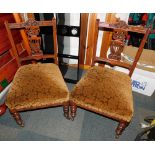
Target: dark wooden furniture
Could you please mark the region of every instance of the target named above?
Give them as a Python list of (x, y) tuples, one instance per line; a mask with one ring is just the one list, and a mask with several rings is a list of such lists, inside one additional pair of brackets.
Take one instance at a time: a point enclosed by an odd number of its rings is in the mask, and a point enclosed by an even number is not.
[[(23, 120), (21, 118), (19, 112), (22, 111), (57, 106), (63, 106), (64, 112), (64, 116), (68, 119), (69, 111), (68, 105), (69, 95), (68, 89), (64, 81), (60, 71), (57, 65), (58, 62), (57, 57), (57, 36), (56, 21), (54, 18), (50, 21), (36, 21), (30, 18), (27, 22), (13, 23), (8, 23), (6, 20), (5, 24), (8, 35), (12, 48), (12, 53), (19, 67), (16, 73), (6, 98), (6, 104), (16, 121), (20, 126), (24, 126)], [(24, 30), (27, 35), (26, 38), (30, 46), (31, 52), (27, 57), (20, 57), (17, 51), (12, 33), (13, 29)], [(48, 54), (44, 55), (40, 47), (41, 43), (41, 39), (39, 36), (40, 26), (50, 26), (53, 32), (53, 36), (51, 33), (51, 37), (53, 37), (54, 50), (54, 54)], [(55, 63), (37, 63), (38, 60), (47, 58), (53, 58)], [(33, 64), (29, 64), (21, 66), (22, 62), (32, 61)]]
[[(8, 36), (10, 40), (12, 47), (13, 51), (17, 51), (16, 50), (16, 47), (13, 40), (10, 29), (25, 29), (25, 31), (27, 34), (27, 38), (24, 39), (28, 40), (31, 51), (31, 54), (25, 58), (19, 58), (17, 54), (14, 52), (14, 54), (19, 65), (20, 67), (20, 63), (21, 61), (36, 60), (49, 58), (53, 58), (54, 59), (56, 64), (58, 63), (57, 60), (57, 52), (56, 54), (57, 48), (57, 41), (56, 26), (54, 26), (55, 22), (55, 19), (53, 19), (51, 23), (51, 21), (35, 21), (34, 19), (30, 19), (26, 22), (16, 23), (7, 23), (7, 20), (5, 23), (8, 34)], [(52, 26), (53, 30), (53, 34), (54, 54), (47, 54), (43, 55), (43, 53), (40, 47), (41, 45), (41, 37), (39, 37), (39, 33), (40, 31), (39, 27), (41, 27), (42, 26)], [(52, 35), (51, 36), (52, 38)]]
[[(115, 24), (111, 24), (103, 23), (96, 19), (94, 38), (92, 66), (87, 72), (84, 76), (74, 88), (71, 93), (70, 98), (71, 116), (73, 120), (76, 115), (77, 106), (108, 117), (118, 121), (119, 122), (118, 126), (116, 130), (116, 137), (122, 134), (122, 132), (128, 125), (132, 118), (134, 109), (133, 106), (133, 102), (131, 82), (131, 77), (138, 61), (143, 50), (146, 41), (149, 34), (151, 30), (151, 26), (147, 29), (143, 28), (143, 29), (136, 27), (128, 27), (124, 22), (120, 22)], [(143, 33), (144, 35), (143, 39), (138, 50), (134, 61), (132, 65), (126, 63), (121, 60), (121, 54), (125, 45), (125, 43), (128, 31), (132, 31), (136, 33)], [(112, 39), (110, 45), (110, 54), (105, 54), (105, 57), (97, 57), (96, 52), (97, 42), (99, 30), (112, 31)], [(122, 72), (117, 71), (106, 67), (102, 67), (106, 64), (112, 67), (117, 66), (125, 68), (129, 70), (129, 74), (128, 75)], [(96, 63), (102, 64), (98, 66), (95, 66), (95, 62)]]

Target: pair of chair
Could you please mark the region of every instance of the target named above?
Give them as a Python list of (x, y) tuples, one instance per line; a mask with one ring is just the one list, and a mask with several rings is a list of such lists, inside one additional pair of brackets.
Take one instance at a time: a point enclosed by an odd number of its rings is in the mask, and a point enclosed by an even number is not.
[[(22, 126), (24, 125), (19, 113), (21, 111), (42, 108), (56, 106), (63, 106), (64, 114), (66, 118), (70, 118), (73, 120), (76, 115), (77, 106), (100, 114), (114, 119), (120, 122), (116, 130), (117, 138), (129, 123), (133, 115), (133, 102), (131, 84), (131, 76), (143, 49), (146, 40), (150, 31), (150, 26), (145, 33), (145, 34), (134, 61), (133, 65), (123, 63), (120, 58), (121, 58), (121, 53), (123, 50), (125, 38), (127, 34), (126, 30), (121, 29), (117, 29), (113, 31), (113, 38), (110, 46), (111, 52), (108, 58), (102, 58), (96, 57), (96, 50), (98, 34), (100, 27), (101, 29), (99, 20), (96, 21), (96, 26), (94, 36), (95, 40), (94, 41), (93, 59), (92, 66), (74, 88), (70, 94), (57, 65), (57, 45), (56, 22), (54, 18), (52, 21), (39, 21), (29, 20), (24, 23), (5, 23), (9, 38), (13, 49), (13, 53), (20, 67), (17, 72), (15, 76), (10, 89), (7, 96), (6, 103), (11, 113), (14, 117), (17, 123)], [(20, 59), (11, 34), (11, 29), (15, 28), (25, 28), (27, 32), (28, 39), (32, 52), (33, 53), (26, 58)], [(52, 26), (53, 30), (54, 51), (54, 55), (43, 55), (40, 46), (41, 38), (38, 37), (39, 31), (39, 26)], [(39, 63), (20, 66), (20, 62), (28, 60), (37, 60), (45, 58), (53, 58), (56, 64), (45, 64)], [(95, 66), (96, 62), (104, 64), (108, 64), (111, 66), (120, 66), (130, 69), (129, 76), (124, 73), (119, 72), (105, 67), (99, 66)]]

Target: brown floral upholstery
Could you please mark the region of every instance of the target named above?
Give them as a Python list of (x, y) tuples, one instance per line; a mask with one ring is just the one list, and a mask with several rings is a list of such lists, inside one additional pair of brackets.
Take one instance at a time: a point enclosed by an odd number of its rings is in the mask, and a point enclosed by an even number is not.
[(90, 69), (74, 88), (70, 95), (70, 101), (75, 103), (76, 105), (86, 109), (88, 109), (104, 115), (124, 121), (130, 122), (131, 119), (133, 114), (133, 101), (132, 94), (131, 81), (130, 77), (126, 74), (121, 72), (115, 71), (111, 69), (103, 67), (97, 66), (95, 66)]
[(6, 101), (6, 105), (10, 108), (8, 109), (14, 109), (18, 110), (23, 109), (33, 109), (41, 107), (47, 107), (53, 104), (54, 105), (58, 105), (68, 101), (69, 99), (69, 94), (68, 89), (64, 81), (60, 71), (57, 65), (53, 64), (29, 64), (31, 65), (26, 65), (19, 68), (16, 74), (12, 83), (12, 85), (8, 93)]

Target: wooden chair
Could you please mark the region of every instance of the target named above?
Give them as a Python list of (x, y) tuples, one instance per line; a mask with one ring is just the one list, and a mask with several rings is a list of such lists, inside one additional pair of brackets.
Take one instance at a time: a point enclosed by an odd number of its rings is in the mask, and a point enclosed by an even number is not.
[[(57, 65), (58, 60), (57, 59), (57, 38), (56, 25), (56, 21), (54, 18), (50, 21), (36, 21), (30, 18), (28, 21), (19, 23), (8, 23), (6, 20), (5, 24), (9, 39), (11, 43), (12, 47), (12, 53), (16, 59), (19, 67), (12, 82), (11, 87), (7, 95), (5, 104), (6, 104), (16, 121), (20, 126), (24, 126), (23, 120), (21, 118), (19, 112), (22, 111), (57, 106), (63, 106), (64, 114), (65, 117), (68, 118), (69, 110), (68, 106), (69, 96), (69, 92), (67, 87), (64, 81), (60, 71)], [(37, 35), (39, 35), (40, 27), (42, 26), (52, 26), (53, 32), (54, 54), (48, 54), (44, 55), (40, 47), (41, 45), (41, 38)], [(14, 42), (14, 38), (12, 36), (12, 30), (14, 29), (25, 30), (27, 37), (25, 38), (29, 44), (31, 52), (27, 57), (20, 58), (18, 54), (17, 49)], [(54, 58), (54, 63), (37, 63), (35, 62), (41, 59), (45, 59), (48, 58)], [(21, 66), (22, 61), (31, 61), (34, 63)], [(52, 33), (51, 36), (52, 38)]]
[[(117, 138), (121, 135), (123, 130), (127, 127), (133, 115), (134, 110), (133, 105), (133, 100), (131, 82), (131, 77), (134, 70), (136, 66), (138, 60), (141, 54), (146, 41), (151, 29), (151, 28), (141, 30), (137, 28), (133, 29), (134, 28), (130, 29), (127, 25), (119, 28), (119, 24), (113, 25), (102, 23), (98, 20), (96, 20), (96, 24), (94, 36), (94, 47), (92, 63), (92, 67), (88, 70), (84, 76), (74, 88), (71, 93), (70, 96), (71, 116), (73, 120), (76, 115), (77, 106), (105, 116), (113, 119), (119, 122), (118, 126), (116, 130), (116, 136)], [(143, 33), (144, 35), (143, 40), (142, 40), (134, 61), (132, 65), (121, 61), (121, 54), (125, 45), (125, 41), (128, 31), (133, 31), (139, 33)], [(110, 54), (103, 58), (96, 56), (96, 51), (98, 35), (99, 30), (105, 30), (112, 31), (112, 38), (110, 46)], [(107, 67), (102, 67), (106, 64), (112, 67), (117, 66), (125, 68), (129, 70), (129, 74), (128, 75), (122, 72), (117, 71)], [(100, 63), (100, 66), (95, 66), (95, 63)]]

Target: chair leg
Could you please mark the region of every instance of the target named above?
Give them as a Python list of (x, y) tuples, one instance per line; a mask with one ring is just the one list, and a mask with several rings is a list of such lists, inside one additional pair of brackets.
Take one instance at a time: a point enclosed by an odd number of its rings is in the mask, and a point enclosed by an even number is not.
[(70, 105), (71, 117), (72, 122), (73, 121), (76, 115), (77, 107), (77, 105), (73, 102), (70, 101)]
[(1, 117), (4, 113), (5, 114), (7, 107), (4, 102), (1, 106), (0, 104), (0, 115)]
[(14, 118), (17, 124), (21, 126), (22, 127), (24, 127), (24, 124), (22, 119), (21, 118), (20, 114), (15, 110), (10, 110), (10, 112)]
[(69, 112), (69, 104), (65, 104), (67, 105), (63, 105), (64, 117), (66, 117), (66, 119), (70, 119)]
[(118, 127), (116, 129), (116, 136), (115, 136), (118, 140), (119, 137), (125, 129), (129, 124), (129, 122), (121, 121), (120, 123), (119, 121)]

